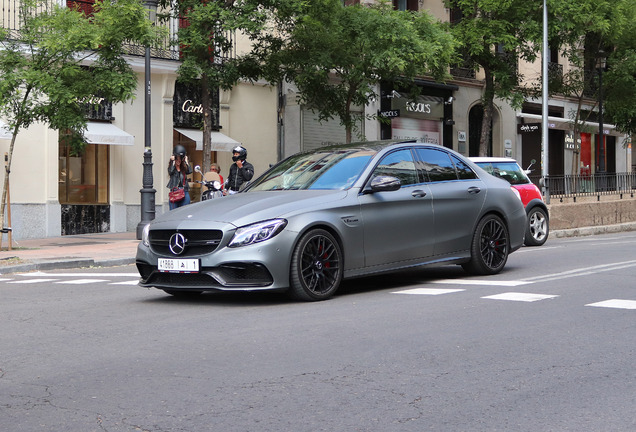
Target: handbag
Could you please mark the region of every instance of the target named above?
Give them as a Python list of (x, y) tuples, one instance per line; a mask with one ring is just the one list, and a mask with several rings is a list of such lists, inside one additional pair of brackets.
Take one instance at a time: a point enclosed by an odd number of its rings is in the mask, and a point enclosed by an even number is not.
[(169, 193), (169, 202), (174, 203), (182, 201), (185, 197), (185, 189), (184, 191), (185, 183), (185, 176), (184, 179), (184, 187), (182, 187), (178, 186), (171, 189)]

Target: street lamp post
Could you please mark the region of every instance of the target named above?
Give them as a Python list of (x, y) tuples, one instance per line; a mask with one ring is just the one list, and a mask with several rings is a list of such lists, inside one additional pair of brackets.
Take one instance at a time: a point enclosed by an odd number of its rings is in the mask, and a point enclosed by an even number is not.
[[(146, 225), (155, 218), (155, 195), (156, 191), (153, 187), (152, 159), (151, 142), (151, 79), (150, 56), (150, 45), (145, 46), (145, 82), (144, 103), (145, 118), (144, 125), (144, 150), (143, 173), (143, 187), (140, 191), (141, 195), (141, 220), (137, 226), (136, 237), (139, 241), (141, 239), (143, 230)], [(148, 11), (150, 20), (154, 22), (156, 17), (156, 11), (159, 0), (145, 0), (144, 4)]]
[(604, 133), (603, 103), (603, 96), (602, 79), (603, 71), (606, 65), (605, 53), (601, 49), (598, 54), (599, 56), (598, 64), (599, 74), (599, 113), (598, 117), (599, 133), (599, 153), (598, 157), (599, 163), (599, 167), (598, 172), (602, 173), (605, 172), (605, 156)]

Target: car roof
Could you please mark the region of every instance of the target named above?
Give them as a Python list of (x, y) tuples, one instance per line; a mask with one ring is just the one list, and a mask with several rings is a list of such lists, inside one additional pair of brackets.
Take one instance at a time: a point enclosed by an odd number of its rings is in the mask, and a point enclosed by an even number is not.
[(470, 157), (469, 159), (474, 162), (476, 163), (493, 162), (495, 162), (517, 163), (516, 159), (502, 157)]

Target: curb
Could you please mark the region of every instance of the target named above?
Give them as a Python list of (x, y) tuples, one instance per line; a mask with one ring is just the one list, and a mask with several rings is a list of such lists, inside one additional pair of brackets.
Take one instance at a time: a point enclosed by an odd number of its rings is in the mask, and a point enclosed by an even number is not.
[(557, 238), (587, 236), (601, 234), (614, 233), (630, 231), (636, 231), (636, 222), (625, 223), (612, 225), (592, 226), (567, 229), (557, 230), (550, 231), (550, 234)]
[(0, 267), (0, 275), (25, 272), (80, 268), (97, 267), (110, 267), (134, 264), (135, 262), (135, 258), (119, 258), (115, 259), (100, 260), (88, 259), (76, 259), (53, 261), (36, 261), (2, 267)]

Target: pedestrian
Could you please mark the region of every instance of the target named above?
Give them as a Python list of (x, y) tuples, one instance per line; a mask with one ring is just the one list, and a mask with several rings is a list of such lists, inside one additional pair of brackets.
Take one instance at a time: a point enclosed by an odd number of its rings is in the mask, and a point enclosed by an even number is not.
[[(210, 181), (211, 179), (221, 181), (219, 182), (223, 185), (224, 182), (223, 177), (221, 174), (221, 169), (219, 165), (215, 163), (212, 163), (210, 169), (209, 173), (205, 175), (206, 179), (206, 180)], [(216, 176), (212, 174), (214, 173), (218, 174), (218, 178), (217, 180)], [(211, 177), (208, 179), (207, 177)]]
[(169, 206), (170, 210), (189, 204), (190, 204), (189, 185), (187, 175), (193, 172), (188, 161), (185, 147), (178, 145), (174, 147), (172, 157), (171, 155), (168, 168), (169, 180), (167, 186), (170, 191), (169, 195), (170, 199)]
[(234, 162), (231, 166), (226, 184), (227, 194), (233, 194), (237, 193), (243, 184), (250, 181), (254, 174), (254, 168), (252, 164), (246, 161), (247, 155), (247, 151), (243, 146), (238, 146), (233, 149), (233, 155), (232, 159)]

